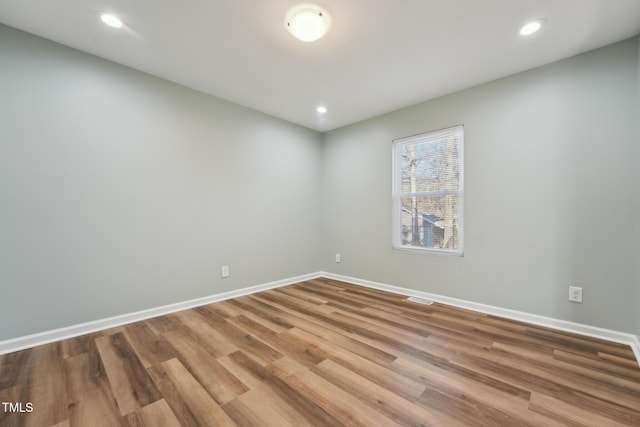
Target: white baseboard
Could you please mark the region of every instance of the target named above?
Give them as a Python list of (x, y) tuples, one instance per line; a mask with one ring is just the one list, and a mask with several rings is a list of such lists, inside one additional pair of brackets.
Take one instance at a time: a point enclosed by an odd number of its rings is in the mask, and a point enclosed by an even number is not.
[(630, 334), (548, 317), (518, 311), (415, 290), (327, 272), (317, 272), (299, 276), (190, 300), (71, 326), (11, 339), (0, 342), (0, 355), (9, 353), (110, 328), (225, 300), (321, 277), (332, 279), (406, 296), (412, 296), (431, 300), (445, 304), (533, 324), (628, 345), (632, 348), (638, 362), (640, 365), (640, 337)]
[(640, 366), (640, 336), (635, 336), (635, 334), (632, 338), (632, 343), (630, 344), (632, 349), (634, 352), (636, 359)]
[(98, 331), (184, 310), (258, 292), (321, 277), (321, 273), (318, 272), (253, 286), (163, 306), (112, 317), (48, 331), (2, 341), (0, 341), (0, 355), (9, 353), (33, 347)]
[(577, 323), (538, 315), (464, 300), (396, 286), (326, 272), (322, 272), (320, 276), (332, 279), (402, 295), (427, 299), (453, 306), (510, 319), (559, 330), (629, 345), (633, 351), (637, 361), (640, 366), (640, 338), (635, 335)]

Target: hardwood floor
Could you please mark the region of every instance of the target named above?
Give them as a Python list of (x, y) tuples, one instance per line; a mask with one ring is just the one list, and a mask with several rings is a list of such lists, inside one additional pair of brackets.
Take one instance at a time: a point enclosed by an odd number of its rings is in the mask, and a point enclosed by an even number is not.
[(630, 347), (565, 333), (438, 304), (428, 306), (410, 302), (399, 296), (326, 279), (318, 279), (189, 310), (35, 348), (0, 356), (0, 402), (32, 403), (34, 411), (19, 413), (0, 410), (0, 426), (368, 426), (640, 426), (640, 371)]

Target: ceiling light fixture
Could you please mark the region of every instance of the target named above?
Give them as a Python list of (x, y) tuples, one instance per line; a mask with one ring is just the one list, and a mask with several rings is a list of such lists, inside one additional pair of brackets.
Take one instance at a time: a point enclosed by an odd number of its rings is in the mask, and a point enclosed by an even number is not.
[(120, 28), (124, 27), (122, 22), (119, 18), (114, 15), (105, 13), (100, 16), (101, 20), (107, 25), (114, 28)]
[(318, 106), (316, 110), (318, 113), (323, 114), (327, 113), (328, 110), (327, 109), (325, 106)]
[(286, 17), (286, 27), (293, 36), (302, 41), (307, 42), (313, 42), (323, 37), (329, 29), (331, 24), (331, 20), (329, 14), (323, 9), (314, 5), (304, 4), (295, 7), (290, 10)]
[(519, 32), (521, 36), (526, 36), (531, 35), (539, 31), (546, 22), (546, 20), (542, 19), (538, 19), (533, 21), (529, 22), (522, 27)]

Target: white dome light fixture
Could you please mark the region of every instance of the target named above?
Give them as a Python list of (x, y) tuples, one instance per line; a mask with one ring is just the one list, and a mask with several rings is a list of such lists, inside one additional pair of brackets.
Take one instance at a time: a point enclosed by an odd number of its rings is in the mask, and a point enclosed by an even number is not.
[(524, 36), (528, 36), (533, 34), (539, 31), (546, 22), (546, 20), (542, 19), (539, 19), (532, 21), (525, 24), (519, 31), (520, 35)]
[(286, 27), (291, 34), (298, 39), (304, 42), (313, 42), (323, 37), (328, 31), (331, 24), (331, 20), (329, 14), (323, 9), (317, 6), (308, 4), (303, 4), (293, 8), (287, 13), (286, 20)]
[(100, 16), (101, 20), (107, 25), (114, 28), (120, 28), (124, 27), (122, 22), (119, 18), (114, 15), (105, 13)]
[(318, 113), (323, 114), (327, 113), (328, 109), (324, 106), (322, 105), (316, 108), (316, 110)]

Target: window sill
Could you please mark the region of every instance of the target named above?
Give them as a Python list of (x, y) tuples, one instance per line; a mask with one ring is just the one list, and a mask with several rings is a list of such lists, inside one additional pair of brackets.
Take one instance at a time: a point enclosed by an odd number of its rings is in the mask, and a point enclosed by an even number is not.
[(464, 251), (455, 251), (457, 252), (434, 249), (424, 248), (419, 248), (408, 246), (393, 246), (392, 248), (394, 251), (405, 252), (420, 254), (424, 254), (444, 256), (455, 257), (464, 257)]

